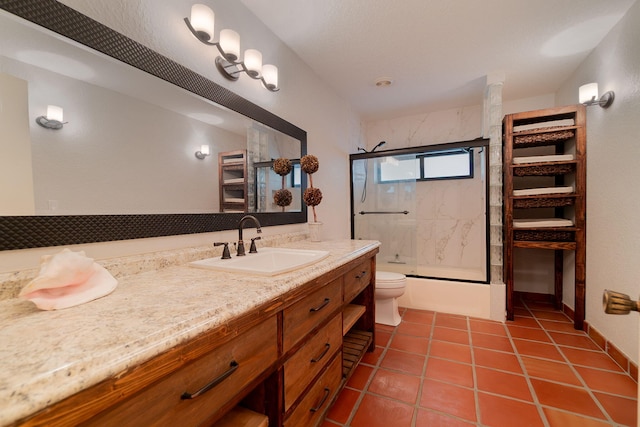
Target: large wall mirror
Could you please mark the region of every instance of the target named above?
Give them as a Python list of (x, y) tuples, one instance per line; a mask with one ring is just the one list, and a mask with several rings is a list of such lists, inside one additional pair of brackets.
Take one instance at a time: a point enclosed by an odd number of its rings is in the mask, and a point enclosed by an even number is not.
[[(0, 250), (62, 245), (225, 230), (235, 227), (240, 217), (248, 212), (257, 216), (264, 226), (306, 222), (306, 209), (301, 196), (306, 183), (295, 162), (306, 153), (306, 132), (163, 56), (53, 0), (0, 1), (0, 86), (3, 107), (0, 111), (0, 169), (4, 170), (0, 184)], [(65, 125), (59, 130), (46, 129), (35, 122), (51, 104), (63, 107)], [(271, 171), (272, 160), (282, 157), (291, 159), (294, 166), (290, 176), (282, 178)], [(284, 208), (273, 203), (273, 193), (284, 185), (293, 193), (293, 202)], [(209, 156), (196, 156), (202, 145), (209, 146)]]

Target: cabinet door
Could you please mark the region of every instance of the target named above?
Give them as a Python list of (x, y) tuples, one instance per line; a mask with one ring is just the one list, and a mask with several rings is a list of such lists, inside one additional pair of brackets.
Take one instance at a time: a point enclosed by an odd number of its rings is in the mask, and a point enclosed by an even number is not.
[(314, 426), (319, 422), (340, 387), (342, 358), (340, 351), (324, 373), (308, 392), (300, 403), (285, 421), (284, 427), (289, 427)]
[(124, 426), (131, 425), (178, 425), (182, 426), (197, 425), (204, 422), (242, 391), (277, 360), (277, 322), (274, 316), (252, 329), (195, 361), (172, 373), (134, 397), (92, 418), (88, 424), (97, 426), (112, 425)]
[(306, 336), (313, 329), (324, 321), (342, 305), (342, 278), (338, 278), (327, 285), (284, 310), (283, 317), (283, 331), (284, 351), (285, 353)]
[(342, 343), (342, 329), (341, 316), (337, 315), (331, 320), (329, 324), (318, 332), (285, 363), (284, 370), (285, 398), (285, 411), (288, 411), (291, 406), (316, 376), (323, 368), (340, 347)]

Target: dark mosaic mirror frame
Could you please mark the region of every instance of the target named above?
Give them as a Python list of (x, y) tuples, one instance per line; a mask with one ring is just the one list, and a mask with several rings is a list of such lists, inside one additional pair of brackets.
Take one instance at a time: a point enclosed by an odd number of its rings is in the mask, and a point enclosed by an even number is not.
[[(306, 132), (303, 130), (170, 59), (134, 41), (104, 25), (62, 4), (52, 0), (0, 0), (0, 8), (135, 67), (293, 137), (301, 142), (301, 156), (306, 154)], [(99, 215), (41, 216), (0, 216), (0, 250), (9, 250), (99, 242), (221, 231), (235, 228), (243, 213), (213, 213), (209, 214)], [(264, 213), (252, 213), (265, 226), (307, 222), (307, 207), (302, 203), (302, 212)], [(302, 189), (306, 188), (306, 176), (302, 175)]]

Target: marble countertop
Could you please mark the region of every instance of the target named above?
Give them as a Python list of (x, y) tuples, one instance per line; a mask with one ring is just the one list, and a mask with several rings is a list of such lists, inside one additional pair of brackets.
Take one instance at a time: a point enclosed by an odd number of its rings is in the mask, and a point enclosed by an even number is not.
[(341, 240), (322, 242), (301, 241), (282, 245), (286, 247), (330, 250), (329, 257), (304, 269), (271, 277), (240, 275), (192, 268), (184, 264), (122, 277), (115, 291), (106, 297), (78, 306), (58, 311), (41, 311), (28, 301), (9, 299), (0, 301), (0, 358), (2, 365), (0, 372), (0, 425), (11, 423), (67, 397), (150, 359), (183, 342), (187, 341), (342, 265), (379, 246), (378, 241)]

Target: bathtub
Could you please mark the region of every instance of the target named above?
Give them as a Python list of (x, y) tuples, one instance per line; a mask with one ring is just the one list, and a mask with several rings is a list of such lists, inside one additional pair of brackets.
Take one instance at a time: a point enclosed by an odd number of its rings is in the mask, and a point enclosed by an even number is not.
[(502, 284), (482, 284), (466, 282), (434, 279), (407, 277), (406, 291), (398, 300), (398, 305), (401, 307), (455, 314), (504, 322), (506, 318), (506, 286)]

